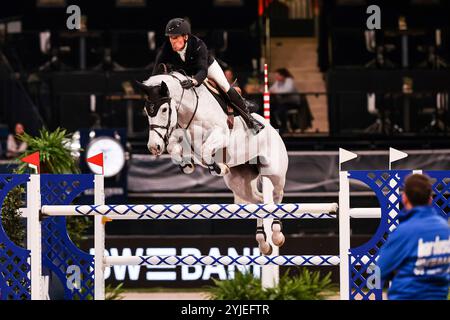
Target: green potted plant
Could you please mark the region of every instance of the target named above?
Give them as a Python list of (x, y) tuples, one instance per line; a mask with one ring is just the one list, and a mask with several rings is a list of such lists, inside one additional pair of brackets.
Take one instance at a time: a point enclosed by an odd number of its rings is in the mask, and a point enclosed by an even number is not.
[[(40, 130), (39, 136), (34, 137), (26, 133), (18, 136), (19, 140), (26, 142), (28, 147), (21, 157), (22, 158), (38, 151), (40, 152), (41, 173), (66, 174), (75, 174), (80, 173), (76, 160), (72, 155), (69, 143), (70, 138), (65, 129), (57, 128), (55, 131), (51, 132), (44, 128)], [(24, 191), (22, 187), (16, 187), (7, 196), (2, 207), (3, 221), (3, 226), (9, 238), (15, 243), (20, 246), (24, 246), (25, 232), (25, 227), (20, 221), (20, 216), (18, 210), (23, 205), (22, 200), (22, 194)], [(90, 220), (84, 217), (80, 219), (78, 218), (67, 219), (67, 226), (69, 234), (74, 243), (79, 245), (85, 231), (91, 225)], [(22, 174), (29, 171), (27, 164), (22, 162), (18, 159), (19, 165), (14, 171), (15, 174)]]
[(317, 300), (324, 299), (333, 287), (331, 283), (331, 272), (323, 276), (318, 272), (314, 272), (310, 271), (306, 268), (300, 268), (298, 275), (292, 276), (289, 269), (284, 272), (281, 276), (278, 284), (273, 288), (263, 288), (260, 279), (255, 277), (251, 272), (242, 273), (237, 271), (234, 278), (229, 280), (219, 280), (213, 279), (215, 285), (207, 287), (209, 298), (213, 300)]

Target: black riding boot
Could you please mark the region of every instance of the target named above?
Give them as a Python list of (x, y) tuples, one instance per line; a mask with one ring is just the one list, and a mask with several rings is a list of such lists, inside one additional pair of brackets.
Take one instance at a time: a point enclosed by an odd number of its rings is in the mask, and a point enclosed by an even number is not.
[(250, 113), (247, 105), (244, 100), (238, 92), (232, 87), (231, 87), (227, 93), (232, 105), (233, 109), (237, 111), (237, 112), (243, 119), (247, 125), (249, 129), (252, 129), (255, 134), (258, 134), (265, 126), (253, 117)]

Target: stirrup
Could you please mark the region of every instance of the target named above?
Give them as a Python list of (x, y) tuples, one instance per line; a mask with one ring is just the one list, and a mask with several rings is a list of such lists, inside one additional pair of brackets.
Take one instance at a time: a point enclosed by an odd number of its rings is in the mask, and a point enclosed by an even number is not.
[(257, 104), (251, 100), (250, 100), (243, 98), (244, 103), (249, 113), (253, 113), (258, 111), (259, 108), (258, 104)]
[(255, 118), (251, 117), (249, 120), (250, 124), (251, 122), (251, 126), (250, 128), (256, 136), (259, 132), (261, 132), (265, 127), (265, 125), (261, 123), (257, 120)]

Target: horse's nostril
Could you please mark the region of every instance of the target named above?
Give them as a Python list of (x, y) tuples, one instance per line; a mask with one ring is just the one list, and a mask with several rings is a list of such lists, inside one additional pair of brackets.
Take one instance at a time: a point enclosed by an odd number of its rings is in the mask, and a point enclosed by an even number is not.
[(161, 152), (161, 147), (158, 143), (157, 148), (158, 153), (160, 150)]

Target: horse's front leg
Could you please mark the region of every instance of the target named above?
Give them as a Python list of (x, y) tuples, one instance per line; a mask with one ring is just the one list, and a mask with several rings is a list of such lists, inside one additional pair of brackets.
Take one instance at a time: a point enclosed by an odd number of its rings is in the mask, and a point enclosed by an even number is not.
[(211, 174), (219, 176), (223, 176), (229, 173), (230, 171), (229, 167), (226, 164), (226, 159), (222, 159), (219, 163), (214, 159), (216, 151), (224, 148), (228, 146), (229, 138), (228, 132), (221, 128), (215, 128), (211, 133), (205, 141), (202, 146), (202, 158), (208, 167)]
[(171, 157), (173, 162), (179, 166), (183, 173), (190, 174), (194, 172), (195, 168), (191, 155), (189, 154), (186, 155), (182, 143), (184, 137), (177, 135), (172, 135), (168, 141), (167, 150)]
[(167, 147), (167, 151), (171, 157), (173, 161), (177, 164), (180, 164), (182, 161), (183, 151), (182, 147), (180, 143), (174, 141), (170, 141), (170, 138)]

